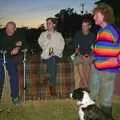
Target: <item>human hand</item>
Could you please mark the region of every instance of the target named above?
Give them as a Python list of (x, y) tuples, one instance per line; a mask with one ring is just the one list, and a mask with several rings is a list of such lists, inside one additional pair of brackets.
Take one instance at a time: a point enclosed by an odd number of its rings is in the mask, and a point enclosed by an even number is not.
[(75, 50), (75, 54), (76, 52), (77, 54), (80, 52), (79, 48), (76, 48)]
[(22, 42), (21, 41), (17, 41), (19, 42), (16, 42), (16, 46), (22, 46)]
[(47, 37), (49, 39), (51, 39), (51, 34), (48, 34)]
[(49, 49), (49, 55), (52, 56), (53, 56), (54, 52), (53, 53), (53, 48), (51, 46)]
[(11, 52), (11, 55), (17, 55), (19, 51), (19, 48), (17, 47), (15, 48), (13, 48)]

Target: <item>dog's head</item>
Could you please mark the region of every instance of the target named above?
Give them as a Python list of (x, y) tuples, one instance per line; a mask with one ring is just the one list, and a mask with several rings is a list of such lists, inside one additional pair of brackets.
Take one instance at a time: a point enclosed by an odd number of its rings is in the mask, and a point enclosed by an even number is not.
[(90, 104), (93, 104), (95, 102), (93, 101), (92, 101), (90, 97), (89, 92), (86, 88), (77, 88), (79, 89), (75, 89), (71, 94), (70, 92), (70, 98), (75, 99), (73, 100), (77, 100), (77, 105), (82, 105), (86, 106)]

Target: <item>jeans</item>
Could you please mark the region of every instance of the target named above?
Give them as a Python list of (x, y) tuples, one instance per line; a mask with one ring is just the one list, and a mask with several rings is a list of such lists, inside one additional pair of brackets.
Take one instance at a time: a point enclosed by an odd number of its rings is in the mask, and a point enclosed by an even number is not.
[(54, 56), (52, 57), (51, 57), (48, 59), (43, 60), (43, 62), (47, 64), (47, 69), (49, 76), (49, 82), (48, 80), (49, 85), (54, 86), (56, 85), (56, 80), (57, 68), (57, 64), (59, 61), (59, 57), (55, 56)]
[[(11, 91), (11, 95), (12, 99), (17, 98), (19, 95), (19, 86), (18, 73), (17, 66), (18, 62), (17, 64), (16, 60), (13, 59), (15, 58), (7, 58), (6, 61), (6, 67), (8, 71), (10, 78), (10, 83)], [(1, 98), (4, 81), (4, 76), (5, 78), (4, 74), (3, 61), (3, 59), (0, 59), (0, 96)]]
[(98, 71), (97, 68), (96, 70), (94, 66), (92, 66), (92, 73), (91, 77), (90, 90), (90, 94), (93, 100), (95, 100), (98, 95), (99, 95), (100, 101), (100, 105), (102, 106), (111, 107), (112, 105), (112, 98), (114, 90), (114, 83), (116, 75), (115, 73), (112, 73), (104, 71)]

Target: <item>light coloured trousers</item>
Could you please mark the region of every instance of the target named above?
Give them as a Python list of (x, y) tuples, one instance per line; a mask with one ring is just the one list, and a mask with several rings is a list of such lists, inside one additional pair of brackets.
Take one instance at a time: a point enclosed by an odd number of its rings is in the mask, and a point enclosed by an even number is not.
[(82, 87), (84, 87), (88, 88), (89, 84), (90, 74), (91, 69), (91, 65), (88, 63), (81, 63), (79, 64), (74, 64), (74, 73), (75, 85), (75, 89)]
[(95, 100), (98, 95), (99, 97), (101, 107), (102, 106), (111, 107), (112, 105), (112, 98), (114, 90), (114, 85), (116, 74), (114, 73), (107, 72), (103, 71), (99, 71), (92, 65), (91, 77), (90, 84), (90, 92), (92, 99), (94, 99)]

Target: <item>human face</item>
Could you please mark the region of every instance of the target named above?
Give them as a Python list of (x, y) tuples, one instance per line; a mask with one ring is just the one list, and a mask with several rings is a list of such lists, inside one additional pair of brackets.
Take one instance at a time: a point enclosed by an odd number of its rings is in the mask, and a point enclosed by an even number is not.
[(55, 24), (50, 20), (48, 20), (47, 23), (47, 29), (50, 31), (54, 30)]
[(82, 32), (85, 34), (87, 34), (89, 31), (91, 27), (91, 25), (87, 22), (83, 22), (82, 25)]
[(11, 24), (13, 23), (8, 23), (6, 26), (6, 33), (8, 36), (12, 36), (14, 33), (16, 29), (15, 25)]
[(100, 13), (102, 12), (95, 12), (94, 16), (95, 24), (101, 26), (102, 26), (102, 25), (104, 22), (104, 16)]

